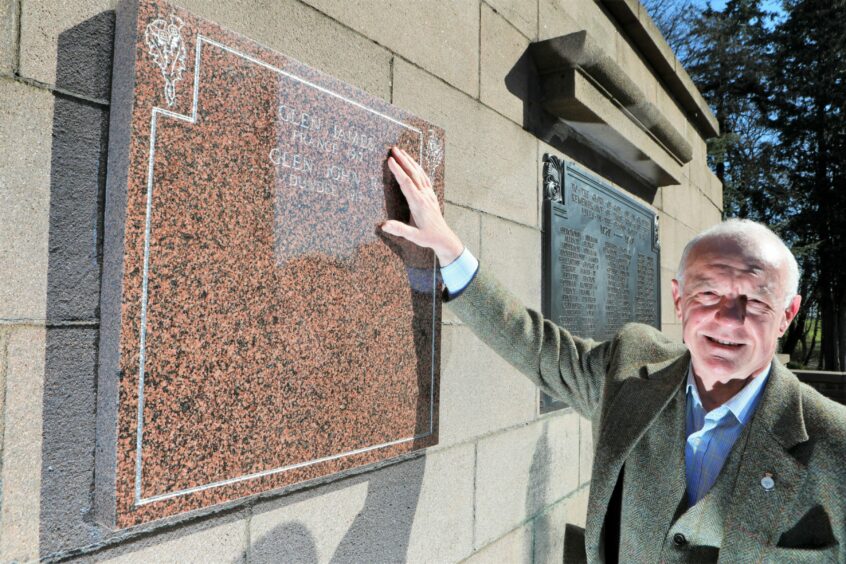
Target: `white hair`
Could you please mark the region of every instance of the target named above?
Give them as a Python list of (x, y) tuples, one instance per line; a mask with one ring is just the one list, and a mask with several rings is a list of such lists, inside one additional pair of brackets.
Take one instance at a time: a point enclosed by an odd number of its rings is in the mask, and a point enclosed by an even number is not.
[(795, 257), (782, 239), (765, 225), (746, 219), (730, 218), (701, 232), (688, 242), (683, 250), (676, 275), (680, 288), (683, 287), (685, 271), (690, 253), (696, 245), (706, 239), (719, 238), (727, 238), (742, 243), (752, 242), (757, 243), (766, 241), (772, 243), (782, 256), (781, 262), (786, 267), (787, 279), (784, 286), (785, 294), (784, 308), (788, 307), (793, 298), (798, 294), (799, 276), (799, 268)]

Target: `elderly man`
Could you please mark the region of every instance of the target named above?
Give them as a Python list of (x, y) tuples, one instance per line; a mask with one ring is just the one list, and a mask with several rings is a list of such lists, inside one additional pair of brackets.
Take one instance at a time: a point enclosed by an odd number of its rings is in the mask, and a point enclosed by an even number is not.
[(749, 221), (729, 220), (702, 233), (686, 246), (672, 289), (676, 312), (683, 324), (684, 345), (675, 343), (650, 326), (626, 324), (612, 340), (601, 343), (576, 337), (520, 304), (480, 267), (445, 222), (425, 172), (407, 153), (395, 148), (388, 162), (408, 202), (414, 225), (388, 220), (381, 229), (436, 251), (453, 311), (487, 343), (547, 393), (562, 399), (592, 421), (596, 448), (585, 530), (568, 526), (565, 536), (565, 561), (652, 562), (662, 561), (789, 562), (846, 561), (846, 409), (804, 385), (774, 358), (776, 345), (800, 307), (797, 264), (784, 243), (766, 227)]

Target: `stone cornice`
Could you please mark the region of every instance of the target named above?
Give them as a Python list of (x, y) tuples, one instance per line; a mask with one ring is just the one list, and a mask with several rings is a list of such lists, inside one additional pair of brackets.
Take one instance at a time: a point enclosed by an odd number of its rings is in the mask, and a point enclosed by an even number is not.
[[(632, 120), (646, 131), (676, 159), (682, 164), (692, 160), (692, 148), (683, 133), (676, 129), (654, 104), (648, 101), (643, 91), (609, 55), (584, 30), (533, 44), (531, 48), (535, 63), (543, 82), (547, 82), (555, 75), (572, 68), (578, 68), (598, 86)], [(544, 103), (548, 110), (555, 112), (552, 108), (562, 106), (551, 97), (558, 95), (546, 88)]]
[(600, 4), (612, 15), (622, 30), (652, 67), (656, 75), (674, 98), (686, 112), (688, 118), (706, 139), (719, 135), (719, 125), (707, 103), (639, 0), (595, 0)]

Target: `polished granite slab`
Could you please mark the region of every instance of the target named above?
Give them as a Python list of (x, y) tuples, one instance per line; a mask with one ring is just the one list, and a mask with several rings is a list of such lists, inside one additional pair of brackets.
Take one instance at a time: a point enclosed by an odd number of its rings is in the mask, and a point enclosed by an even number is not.
[(112, 527), (125, 527), (350, 470), (437, 443), (441, 292), (433, 253), (382, 235), (377, 226), (387, 218), (408, 219), (408, 209), (385, 163), (390, 146), (398, 144), (427, 167), (443, 202), (444, 131), (386, 102), (164, 1), (125, 2), (118, 8), (110, 134), (99, 385), (96, 506), (98, 519)]

